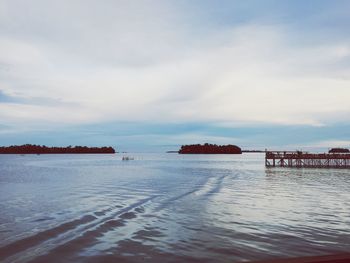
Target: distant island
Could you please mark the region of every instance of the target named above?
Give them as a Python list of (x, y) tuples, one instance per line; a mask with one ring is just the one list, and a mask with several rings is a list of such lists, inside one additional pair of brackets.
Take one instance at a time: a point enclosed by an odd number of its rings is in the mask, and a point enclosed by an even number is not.
[(329, 150), (328, 153), (350, 153), (350, 150), (346, 148), (333, 148)]
[(50, 147), (37, 145), (25, 144), (26, 145), (16, 146), (0, 147), (0, 154), (114, 154), (115, 152), (114, 148), (110, 147), (94, 147), (80, 146), (56, 147)]
[(179, 151), (179, 154), (241, 154), (242, 152), (241, 148), (237, 146), (233, 145), (222, 145), (210, 144), (206, 143), (203, 145), (198, 144), (190, 145), (182, 145)]

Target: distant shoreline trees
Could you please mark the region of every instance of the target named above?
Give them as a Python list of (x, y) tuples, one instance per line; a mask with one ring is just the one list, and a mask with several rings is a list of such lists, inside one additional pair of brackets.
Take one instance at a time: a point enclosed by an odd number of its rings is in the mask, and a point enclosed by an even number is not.
[(350, 150), (346, 148), (333, 148), (329, 150), (329, 153), (350, 153)]
[(16, 146), (0, 147), (0, 154), (114, 154), (115, 152), (114, 148), (110, 147), (94, 147), (80, 146), (56, 147), (51, 147), (36, 145), (26, 144), (24, 145)]
[(179, 151), (179, 154), (242, 154), (242, 152), (241, 148), (235, 145), (222, 145), (210, 144), (206, 143), (203, 145), (198, 144), (188, 145), (182, 145)]

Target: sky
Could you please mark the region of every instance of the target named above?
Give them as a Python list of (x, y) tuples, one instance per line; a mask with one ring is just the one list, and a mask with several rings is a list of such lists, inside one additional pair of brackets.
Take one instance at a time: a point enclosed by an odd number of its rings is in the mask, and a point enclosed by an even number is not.
[(235, 144), (245, 149), (305, 149), (322, 150), (334, 147), (350, 147), (350, 1), (330, 0), (219, 0), (137, 0), (72, 0), (49, 1), (43, 0), (0, 0), (0, 145), (23, 144), (113, 146), (119, 151), (154, 151), (177, 150), (181, 144), (204, 143)]

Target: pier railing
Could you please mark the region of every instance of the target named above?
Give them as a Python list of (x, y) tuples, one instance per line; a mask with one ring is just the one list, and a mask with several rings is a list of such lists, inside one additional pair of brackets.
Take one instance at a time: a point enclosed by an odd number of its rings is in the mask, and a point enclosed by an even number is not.
[(286, 167), (309, 168), (350, 168), (350, 153), (312, 153), (297, 151), (265, 151), (265, 167)]

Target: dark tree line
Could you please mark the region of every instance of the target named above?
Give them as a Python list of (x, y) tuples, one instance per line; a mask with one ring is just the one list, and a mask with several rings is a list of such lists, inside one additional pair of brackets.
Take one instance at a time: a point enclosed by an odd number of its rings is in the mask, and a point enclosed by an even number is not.
[(233, 145), (223, 145), (209, 144), (207, 143), (203, 145), (198, 144), (188, 145), (183, 145), (179, 151), (180, 154), (241, 154), (242, 152), (240, 147)]
[(104, 154), (108, 153), (113, 155), (115, 152), (114, 148), (110, 147), (94, 147), (80, 146), (56, 147), (51, 147), (36, 145), (27, 144), (19, 146), (0, 147), (0, 154)]
[(343, 148), (332, 148), (330, 151), (329, 149), (329, 153), (350, 153), (349, 149)]

